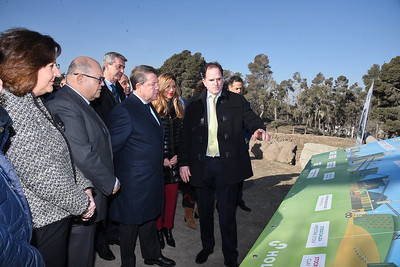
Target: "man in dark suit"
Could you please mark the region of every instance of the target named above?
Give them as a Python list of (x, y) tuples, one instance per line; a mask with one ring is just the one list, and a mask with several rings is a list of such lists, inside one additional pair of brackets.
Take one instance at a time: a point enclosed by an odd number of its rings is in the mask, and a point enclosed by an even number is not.
[(220, 64), (214, 62), (206, 64), (203, 73), (203, 82), (207, 90), (189, 100), (186, 110), (181, 138), (179, 157), (180, 173), (183, 182), (189, 182), (196, 187), (196, 196), (199, 208), (202, 249), (197, 256), (195, 262), (201, 264), (207, 261), (209, 255), (213, 253), (215, 243), (214, 234), (214, 215), (215, 199), (217, 200), (223, 252), (226, 266), (238, 266), (237, 260), (238, 256), (237, 246), (236, 210), (238, 183), (252, 176), (251, 162), (245, 142), (243, 126), (253, 132), (253, 138), (268, 140), (269, 136), (266, 132), (262, 121), (251, 109), (248, 102), (242, 96), (223, 89), (224, 80), (222, 75), (223, 71)]
[(54, 95), (54, 98), (46, 103), (47, 106), (54, 116), (63, 125), (65, 135), (69, 142), (74, 163), (94, 185), (94, 199), (96, 206), (96, 213), (89, 222), (75, 221), (72, 226), (69, 243), (68, 252), (68, 266), (94, 266), (94, 241), (97, 223), (101, 221), (105, 218), (107, 211), (107, 196), (117, 192), (119, 188), (119, 183), (114, 174), (113, 165), (111, 142), (108, 130), (106, 126), (89, 104), (91, 100), (99, 97), (101, 85), (103, 85), (104, 78), (100, 66), (97, 61), (87, 57), (78, 57), (72, 61), (68, 69), (67, 78), (67, 84)]
[(149, 66), (142, 65), (137, 67), (132, 71), (130, 78), (134, 91), (128, 98), (114, 108), (110, 114), (109, 127), (112, 143), (116, 173), (123, 186), (116, 198), (112, 201), (110, 211), (111, 219), (120, 223), (120, 245), (122, 266), (136, 266), (135, 247), (137, 238), (139, 234), (140, 245), (145, 264), (150, 265), (156, 264), (162, 266), (174, 266), (176, 262), (163, 256), (161, 250), (156, 230), (156, 219), (161, 213), (163, 209), (163, 177), (162, 173), (163, 163), (163, 144), (164, 134), (160, 119), (150, 102), (156, 99), (159, 90), (158, 81), (155, 69)]
[[(100, 96), (92, 101), (91, 104), (94, 109), (103, 121), (105, 123), (107, 123), (109, 115), (113, 107), (125, 99), (125, 95), (119, 81), (123, 74), (127, 60), (122, 54), (115, 52), (109, 52), (104, 55), (103, 60), (104, 83), (101, 88)], [(111, 222), (108, 215), (107, 216), (103, 223), (98, 226), (95, 244), (96, 250), (100, 257), (105, 260), (114, 260), (115, 257), (108, 244), (119, 244), (119, 230), (118, 226)], [(108, 200), (111, 202), (113, 198), (112, 197)]]
[(104, 55), (103, 60), (103, 70), (105, 79), (104, 84), (101, 89), (100, 97), (93, 100), (91, 104), (100, 117), (102, 118), (104, 122), (107, 122), (108, 117), (111, 110), (114, 106), (126, 98), (125, 97), (124, 90), (118, 82), (124, 73), (125, 65), (127, 59), (123, 55), (116, 52), (109, 52)]
[[(235, 93), (243, 95), (244, 93), (244, 83), (241, 77), (237, 76), (233, 76), (229, 79), (228, 84), (228, 90), (234, 93)], [(243, 180), (242, 182), (238, 184), (238, 188), (237, 205), (238, 206), (245, 211), (251, 212), (250, 211), (252, 210), (250, 208), (246, 206), (245, 202), (243, 199)], [(249, 142), (251, 137), (251, 133), (246, 129), (244, 129), (245, 133), (245, 139), (247, 147), (248, 149), (249, 147)]]

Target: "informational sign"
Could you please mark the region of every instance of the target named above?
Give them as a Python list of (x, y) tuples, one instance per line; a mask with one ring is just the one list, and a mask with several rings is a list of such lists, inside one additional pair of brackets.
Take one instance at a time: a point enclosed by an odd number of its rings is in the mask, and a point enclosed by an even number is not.
[(334, 151), (313, 156), (305, 167), (270, 221), (241, 264), (240, 267), (265, 267), (269, 266), (282, 267), (312, 267), (367, 267), (400, 266), (400, 137)]

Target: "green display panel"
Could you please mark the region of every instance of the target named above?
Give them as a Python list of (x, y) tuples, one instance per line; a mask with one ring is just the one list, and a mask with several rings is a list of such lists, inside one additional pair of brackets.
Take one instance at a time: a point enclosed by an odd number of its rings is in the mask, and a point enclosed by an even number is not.
[(400, 233), (399, 229), (400, 195), (400, 138), (394, 138), (363, 145), (334, 151), (313, 156), (308, 163), (266, 227), (241, 264), (240, 267), (265, 267), (269, 266), (284, 267), (298, 266), (303, 267), (345, 267), (400, 266)]

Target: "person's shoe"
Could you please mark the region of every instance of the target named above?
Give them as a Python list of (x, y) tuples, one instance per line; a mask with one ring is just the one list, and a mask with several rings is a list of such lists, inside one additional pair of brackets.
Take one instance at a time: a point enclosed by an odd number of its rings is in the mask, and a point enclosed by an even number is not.
[(172, 234), (172, 229), (170, 228), (163, 228), (163, 234), (164, 232), (166, 242), (169, 246), (174, 247), (175, 247), (175, 241)]
[(232, 263), (234, 262), (229, 262), (225, 261), (224, 264), (225, 266), (230, 267), (239, 267), (239, 264), (236, 262)]
[(199, 208), (197, 207), (194, 214), (194, 218), (197, 219), (199, 218)]
[(203, 249), (197, 254), (195, 262), (198, 264), (202, 264), (206, 262), (210, 254), (211, 255), (213, 252), (213, 250), (209, 250)]
[(162, 230), (157, 230), (157, 236), (159, 240), (160, 244), (160, 248), (163, 249), (165, 248), (165, 245), (163, 233), (162, 233), (164, 229), (160, 229)]
[(193, 229), (197, 229), (196, 223), (193, 216), (194, 212), (194, 208), (184, 207), (185, 216), (184, 217), (184, 221), (188, 227), (192, 228)]
[(149, 265), (157, 265), (165, 267), (174, 266), (176, 265), (175, 261), (171, 259), (167, 258), (162, 255), (157, 259), (155, 260), (150, 260), (146, 259), (144, 260), (144, 264)]
[(100, 258), (105, 259), (103, 260), (111, 261), (115, 259), (115, 257), (108, 244), (100, 244), (96, 249), (97, 252)]
[(238, 206), (243, 210), (248, 212), (252, 211), (250, 210), (252, 209), (246, 206), (244, 201), (240, 201), (242, 202), (238, 203)]

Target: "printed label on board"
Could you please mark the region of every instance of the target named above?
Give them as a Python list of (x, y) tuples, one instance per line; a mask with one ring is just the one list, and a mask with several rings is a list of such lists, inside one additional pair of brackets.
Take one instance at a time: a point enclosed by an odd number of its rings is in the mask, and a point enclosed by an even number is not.
[(322, 165), (322, 162), (317, 162), (312, 165), (314, 166), (318, 166)]
[(335, 154), (333, 155), (331, 155), (327, 158), (330, 159), (334, 159), (338, 156)]
[(310, 255), (303, 255), (303, 257), (301, 262), (300, 267), (324, 267), (325, 265), (326, 254), (314, 254)]
[(315, 169), (312, 169), (309, 173), (307, 177), (308, 178), (314, 178), (318, 175), (319, 169), (319, 168)]
[(315, 210), (316, 211), (330, 210), (331, 209), (332, 199), (333, 194), (329, 194), (325, 195), (322, 195), (318, 197), (318, 199)]
[(328, 162), (326, 168), (334, 168), (336, 165), (336, 161), (331, 161), (333, 162)]
[(323, 180), (327, 180), (334, 179), (335, 177), (335, 172), (328, 172), (330, 173), (325, 173), (323, 179)]
[(384, 141), (379, 141), (377, 142), (381, 147), (387, 151), (395, 150), (397, 148), (393, 146), (387, 142), (383, 140)]
[(306, 248), (319, 247), (326, 247), (328, 243), (329, 225), (329, 221), (324, 221), (326, 222), (320, 222), (312, 223), (310, 229), (307, 241)]

